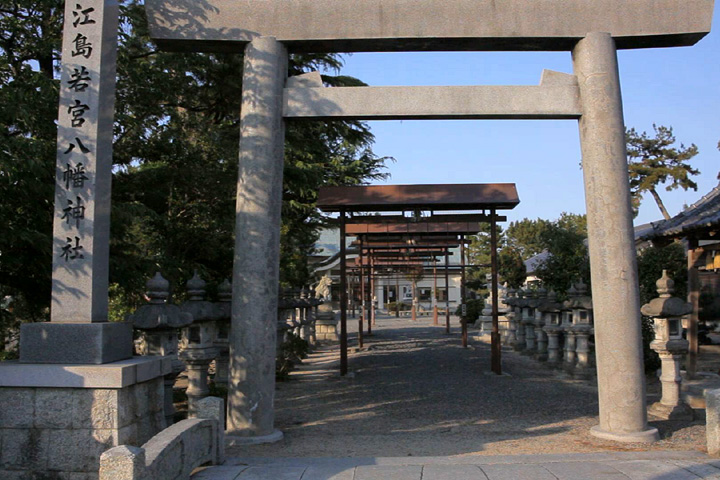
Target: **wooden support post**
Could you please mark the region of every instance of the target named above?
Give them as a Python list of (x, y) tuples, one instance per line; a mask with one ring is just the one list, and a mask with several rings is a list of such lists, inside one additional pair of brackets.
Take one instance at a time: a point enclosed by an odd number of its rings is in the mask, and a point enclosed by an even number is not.
[(347, 333), (347, 301), (346, 278), (347, 271), (346, 260), (346, 224), (345, 211), (340, 211), (340, 304), (341, 315), (340, 324), (340, 373), (342, 376), (346, 375), (348, 370)]
[(399, 275), (396, 271), (395, 284), (396, 282), (396, 299), (395, 306), (396, 304), (395, 313), (396, 318), (399, 318), (400, 306), (399, 282)]
[(359, 255), (360, 263), (360, 270), (361, 298), (361, 313), (358, 319), (358, 347), (363, 349), (364, 343), (363, 335), (364, 323), (364, 319), (366, 315), (365, 303), (366, 301), (365, 274), (363, 241), (360, 237), (360, 251)]
[(372, 335), (372, 328), (375, 324), (376, 318), (375, 305), (374, 301), (375, 295), (375, 282), (374, 261), (374, 257), (370, 257), (369, 273), (370, 283), (370, 316), (367, 323), (367, 331), (368, 335)]
[(461, 259), (461, 314), (462, 342), (463, 349), (468, 347), (468, 331), (466, 313), (466, 307), (465, 264), (465, 249), (464, 247), (465, 239), (464, 235), (461, 235), (461, 243), (460, 247)]
[(693, 309), (691, 313), (688, 317), (687, 339), (689, 343), (689, 350), (687, 356), (686, 367), (687, 377), (694, 378), (697, 372), (697, 362), (699, 350), (698, 333), (699, 309), (700, 285), (698, 263), (704, 251), (698, 244), (698, 240), (692, 237), (688, 239), (688, 302), (692, 305)]
[(450, 250), (446, 249), (445, 262), (445, 276), (446, 304), (446, 334), (450, 334), (450, 312), (449, 307), (450, 309), (449, 298), (449, 251)]
[(501, 352), (498, 315), (498, 291), (497, 287), (498, 279), (497, 239), (497, 230), (495, 209), (490, 212), (492, 216), (491, 223), (491, 273), (492, 315), (491, 350), (491, 370), (498, 375), (502, 375), (501, 360)]
[(437, 259), (433, 257), (433, 281), (434, 279), (433, 288), (433, 325), (439, 325), (438, 318), (438, 306), (437, 283)]

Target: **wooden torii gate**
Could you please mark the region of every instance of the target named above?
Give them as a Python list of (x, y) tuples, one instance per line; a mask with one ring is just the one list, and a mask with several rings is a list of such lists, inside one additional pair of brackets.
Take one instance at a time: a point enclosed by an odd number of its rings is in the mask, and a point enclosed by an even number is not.
[[(326, 119), (575, 119), (579, 122), (586, 201), (595, 322), (600, 424), (592, 429), (593, 435), (617, 441), (648, 442), (658, 440), (657, 430), (647, 425), (639, 311), (640, 306), (627, 172), (623, 114), (616, 49), (691, 46), (710, 31), (714, 0), (549, 0), (528, 4), (527, 0), (290, 0), (239, 1), (235, 0), (145, 0), (151, 35), (166, 50), (245, 52), (241, 117), (241, 133), (233, 288), (230, 391), (228, 397), (227, 429), (231, 437), (253, 437), (252, 442), (281, 437), (273, 428), (274, 368), (274, 316), (277, 300), (279, 238), (285, 118)], [(389, 87), (323, 88), (319, 74), (287, 79), (287, 54), (292, 52), (413, 51), (551, 50), (572, 52), (574, 74), (545, 71), (539, 86)]]

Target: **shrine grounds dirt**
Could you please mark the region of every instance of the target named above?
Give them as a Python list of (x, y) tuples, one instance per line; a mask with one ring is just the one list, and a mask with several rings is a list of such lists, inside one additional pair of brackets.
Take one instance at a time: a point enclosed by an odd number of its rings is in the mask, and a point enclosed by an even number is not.
[[(407, 318), (379, 316), (372, 337), (366, 337), (364, 350), (352, 348), (349, 358), (350, 375), (339, 377), (339, 357), (337, 345), (318, 348), (285, 382), (278, 382), (275, 401), (277, 427), (286, 435), (281, 442), (265, 445), (231, 447), (227, 452), (228, 457), (365, 457), (499, 455), (660, 450), (706, 451), (704, 417), (691, 422), (663, 421), (650, 417), (650, 424), (660, 430), (661, 440), (654, 444), (623, 444), (601, 440), (589, 434), (589, 429), (598, 423), (597, 389), (592, 381), (575, 379), (532, 358), (503, 349), (503, 377), (490, 374), (490, 344), (472, 337), (468, 349), (461, 348), (458, 319), (452, 317), (452, 334), (446, 335), (444, 327), (431, 325), (432, 319), (423, 317), (414, 322)], [(659, 400), (659, 385), (653, 381), (648, 387), (648, 403)], [(351, 346), (356, 346), (357, 320), (349, 319)]]

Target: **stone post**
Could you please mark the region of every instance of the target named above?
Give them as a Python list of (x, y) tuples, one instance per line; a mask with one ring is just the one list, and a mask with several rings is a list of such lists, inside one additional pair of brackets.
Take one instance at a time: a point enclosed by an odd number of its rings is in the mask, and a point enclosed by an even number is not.
[(208, 378), (208, 371), (210, 363), (217, 357), (218, 351), (215, 346), (216, 336), (216, 322), (220, 315), (215, 305), (205, 300), (205, 281), (195, 272), (193, 277), (186, 283), (189, 299), (180, 306), (181, 310), (192, 315), (193, 323), (182, 330), (182, 341), (184, 348), (180, 353), (180, 358), (187, 366), (188, 387), (186, 391), (188, 399), (188, 416), (194, 417), (196, 412), (196, 402), (209, 395)]
[(681, 317), (693, 312), (693, 305), (673, 296), (674, 282), (664, 269), (662, 276), (656, 283), (659, 296), (643, 306), (641, 310), (642, 314), (652, 318), (654, 322), (655, 338), (649, 346), (659, 354), (662, 363), (660, 380), (662, 387), (662, 396), (660, 402), (653, 403), (649, 408), (649, 412), (658, 417), (668, 420), (693, 420), (693, 409), (680, 399), (681, 386), (680, 361), (688, 351), (689, 342), (682, 338)]
[(576, 340), (575, 333), (573, 329), (573, 308), (574, 300), (577, 296), (577, 292), (573, 284), (567, 291), (568, 299), (562, 303), (562, 319), (561, 326), (564, 337), (563, 358), (563, 369), (569, 373), (574, 369), (576, 358)]
[(587, 213), (589, 247), (595, 315), (595, 328), (600, 424), (592, 429), (593, 435), (607, 439), (628, 442), (654, 442), (659, 438), (657, 430), (648, 427), (647, 419), (641, 332), (639, 292), (627, 166), (624, 123), (615, 42), (609, 33), (592, 32), (578, 42), (572, 52), (574, 71), (578, 80), (582, 111), (579, 123)]
[(253, 437), (253, 441), (273, 441), (281, 438), (282, 434), (274, 429), (275, 353), (279, 273), (279, 256), (284, 154), (283, 90), (287, 74), (287, 50), (273, 37), (257, 37), (245, 49), (241, 118), (241, 132), (236, 210), (235, 243), (232, 286), (233, 290), (232, 323), (230, 339), (230, 389), (228, 393), (228, 413), (227, 422), (228, 438), (237, 441), (242, 437)]
[(231, 312), (232, 294), (232, 286), (229, 280), (225, 279), (218, 287), (218, 298), (217, 307), (219, 315), (217, 322), (217, 333), (215, 341), (215, 345), (217, 352), (214, 383), (219, 385), (227, 386), (229, 373), (229, 341)]
[(166, 424), (168, 426), (174, 424), (173, 388), (177, 377), (185, 368), (185, 364), (178, 358), (178, 329), (186, 327), (192, 323), (193, 319), (192, 315), (181, 311), (178, 306), (166, 303), (169, 296), (169, 283), (158, 271), (154, 277), (147, 281), (146, 286), (149, 303), (138, 308), (136, 312), (126, 317), (126, 322), (133, 325), (135, 329), (141, 331), (141, 355), (156, 356), (163, 356), (169, 359), (171, 363), (171, 372), (164, 376), (164, 409)]

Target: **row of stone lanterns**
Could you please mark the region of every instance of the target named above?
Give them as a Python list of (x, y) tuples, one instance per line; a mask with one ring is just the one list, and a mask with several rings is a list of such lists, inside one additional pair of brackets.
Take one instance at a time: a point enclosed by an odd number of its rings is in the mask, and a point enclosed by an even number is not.
[(516, 350), (551, 365), (560, 366), (574, 376), (584, 378), (591, 376), (594, 362), (590, 339), (593, 333), (593, 310), (591, 297), (587, 295), (587, 286), (581, 281), (569, 287), (567, 300), (559, 302), (554, 291), (549, 292), (543, 288), (514, 290), (505, 288), (499, 289), (503, 296), (499, 300), (501, 319), (500, 324), (502, 341)]
[[(218, 286), (218, 302), (206, 301), (206, 283), (196, 272), (186, 285), (188, 300), (179, 306), (169, 303), (170, 284), (159, 272), (146, 283), (148, 302), (126, 318), (139, 333), (137, 348), (139, 354), (164, 356), (172, 365), (172, 372), (165, 377), (165, 413), (168, 426), (172, 424), (175, 411), (173, 405), (173, 387), (179, 374), (187, 370), (188, 386), (186, 392), (188, 399), (188, 415), (195, 416), (197, 402), (209, 394), (208, 376), (210, 364), (215, 361), (215, 385), (228, 385), (229, 363), (229, 338), (231, 319), (232, 286), (228, 279)], [(285, 289), (279, 301), (278, 316), (278, 347), (292, 335), (305, 339), (311, 346), (316, 343), (315, 332), (315, 311), (322, 302), (315, 298), (314, 291)]]
[[(594, 354), (590, 338), (594, 334), (592, 298), (587, 294), (587, 286), (581, 281), (569, 287), (567, 300), (559, 303), (555, 292), (539, 288), (534, 290), (524, 289), (518, 291), (499, 286), (499, 320), (502, 343), (537, 359), (562, 368), (577, 378), (591, 378), (594, 374)], [(658, 417), (668, 419), (692, 419), (692, 409), (680, 399), (681, 385), (680, 362), (688, 350), (688, 342), (682, 336), (682, 317), (692, 312), (692, 305), (672, 295), (675, 284), (664, 269), (662, 276), (656, 283), (659, 297), (642, 306), (641, 313), (653, 320), (655, 337), (649, 346), (660, 356), (661, 368), (660, 380), (662, 389), (662, 399), (649, 407), (649, 412)], [(486, 330), (490, 312), (487, 308), (476, 325)]]

